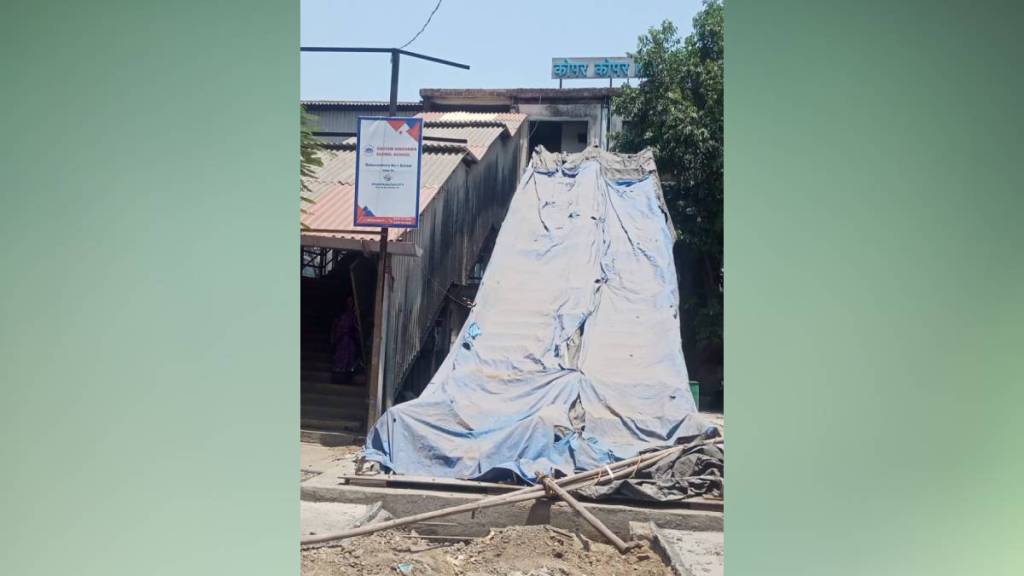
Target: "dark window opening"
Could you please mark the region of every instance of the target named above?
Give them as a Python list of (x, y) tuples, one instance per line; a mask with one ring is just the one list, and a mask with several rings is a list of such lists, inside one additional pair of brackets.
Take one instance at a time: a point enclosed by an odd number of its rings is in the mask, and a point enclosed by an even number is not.
[(562, 130), (562, 126), (560, 122), (546, 121), (531, 121), (530, 126), (529, 148), (532, 152), (538, 145), (542, 146), (550, 152), (561, 152)]

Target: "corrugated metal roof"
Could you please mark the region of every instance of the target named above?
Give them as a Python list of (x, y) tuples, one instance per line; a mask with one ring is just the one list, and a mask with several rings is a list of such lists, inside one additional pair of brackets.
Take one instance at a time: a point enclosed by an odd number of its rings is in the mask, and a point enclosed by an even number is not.
[[(421, 177), (420, 208), (421, 214), (462, 161), (482, 159), (493, 142), (504, 135), (513, 134), (527, 117), (523, 114), (477, 114), (464, 113), (445, 113), (434, 119), (425, 117), (424, 137), (431, 136), (464, 140), (466, 144), (438, 142), (424, 142), (424, 150)], [(311, 191), (309, 195), (315, 200), (314, 204), (305, 206), (306, 213), (302, 218), (302, 224), (314, 230), (303, 234), (360, 240), (377, 236), (380, 228), (354, 227), (355, 139), (350, 138), (342, 143), (324, 150), (320, 155), (324, 165), (316, 169), (314, 177), (303, 179)], [(394, 228), (388, 236), (393, 240), (400, 239), (406, 229)]]
[(508, 133), (504, 124), (498, 122), (497, 124), (478, 126), (468, 126), (452, 125), (448, 126), (428, 125), (424, 128), (424, 138), (429, 136), (465, 140), (465, 147), (469, 149), (476, 160), (481, 160), (493, 142), (504, 134)]
[[(424, 152), (450, 153), (469, 150), (475, 160), (481, 159), (492, 143), (504, 133), (514, 135), (526, 120), (528, 115), (519, 113), (483, 113), (459, 111), (455, 112), (428, 112), (415, 115), (424, 119)], [(354, 148), (356, 138), (350, 137), (332, 146), (339, 149)], [(431, 137), (460, 140), (466, 143), (452, 142), (430, 141)]]
[[(452, 142), (432, 141), (425, 139), (429, 135), (425, 134), (425, 138), (423, 145), (423, 150), (425, 154), (430, 153), (447, 154), (468, 152), (465, 142)], [(355, 151), (356, 137), (348, 136), (339, 141), (333, 142), (322, 141), (321, 144), (323, 148), (330, 150), (336, 150)]]
[[(376, 239), (380, 233), (380, 227), (355, 227), (354, 222), (354, 203), (355, 199), (354, 184), (324, 182), (309, 184), (313, 191), (311, 195), (315, 200), (314, 204), (305, 206), (307, 213), (302, 219), (303, 224), (312, 231), (304, 233), (310, 235), (358, 240)], [(421, 186), (420, 208), (421, 213), (437, 193), (439, 187)], [(389, 230), (389, 239), (393, 241), (398, 240), (404, 235), (407, 229), (393, 228)]]
[[(355, 150), (351, 148), (342, 148), (335, 150), (326, 150), (320, 154), (324, 165), (317, 170), (313, 180), (321, 182), (355, 185)], [(421, 187), (427, 187), (438, 188), (442, 186), (451, 173), (462, 160), (465, 154), (465, 149), (460, 146), (451, 151), (441, 153), (425, 151), (423, 157), (421, 176)]]
[[(386, 110), (389, 106), (389, 101), (359, 101), (337, 100), (304, 100), (300, 102), (304, 106), (357, 109), (361, 108), (366, 109), (382, 109)], [(418, 110), (422, 109), (422, 104), (418, 102), (405, 101), (396, 103), (399, 109), (409, 110), (411, 109)]]
[[(310, 190), (308, 195), (315, 203), (303, 205), (306, 212), (301, 219), (302, 223), (312, 230), (303, 234), (359, 240), (378, 237), (379, 227), (355, 227), (354, 222), (355, 150), (325, 150), (321, 155), (324, 163), (314, 177), (303, 179)], [(465, 149), (461, 148), (455, 153), (424, 153), (422, 166), (420, 196), (420, 212), (423, 212), (455, 169), (463, 160), (466, 154)], [(391, 240), (399, 240), (407, 229), (393, 228), (388, 235)]]
[(592, 99), (619, 95), (623, 90), (619, 87), (580, 87), (576, 88), (502, 88), (486, 89), (436, 88), (424, 88), (420, 90), (420, 96), (425, 101), (447, 99), (491, 99), (495, 98), (518, 99), (568, 100), (579, 99)]
[(443, 125), (468, 125), (498, 122), (505, 124), (510, 134), (515, 134), (528, 115), (517, 113), (496, 113), (453, 111), (451, 112), (426, 112), (416, 115), (423, 118), (428, 124)]

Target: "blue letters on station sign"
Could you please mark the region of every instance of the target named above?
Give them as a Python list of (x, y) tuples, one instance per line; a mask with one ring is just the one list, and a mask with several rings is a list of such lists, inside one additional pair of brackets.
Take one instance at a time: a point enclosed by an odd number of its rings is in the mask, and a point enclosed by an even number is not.
[(555, 58), (552, 62), (552, 78), (559, 79), (586, 78), (618, 78), (641, 77), (641, 71), (631, 58)]

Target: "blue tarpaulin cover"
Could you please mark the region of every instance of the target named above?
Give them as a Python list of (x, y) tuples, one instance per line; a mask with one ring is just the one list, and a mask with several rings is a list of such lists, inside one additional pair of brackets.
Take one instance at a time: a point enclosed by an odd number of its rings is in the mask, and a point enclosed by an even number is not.
[(601, 466), (702, 432), (708, 424), (696, 412), (680, 342), (678, 286), (672, 253), (673, 235), (651, 152), (622, 156), (592, 148), (572, 156), (536, 151), (513, 198), (471, 312), (447, 358), (419, 398), (390, 408), (378, 421), (365, 443), (364, 457), (395, 473), (469, 479), (495, 479), (512, 474), (533, 482), (541, 474), (564, 475)]

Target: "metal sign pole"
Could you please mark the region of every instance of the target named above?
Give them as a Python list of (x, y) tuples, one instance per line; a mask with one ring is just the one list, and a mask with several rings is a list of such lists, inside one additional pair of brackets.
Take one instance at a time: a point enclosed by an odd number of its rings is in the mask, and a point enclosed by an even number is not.
[[(384, 388), (383, 378), (386, 355), (385, 339), (387, 335), (385, 328), (385, 312), (388, 306), (387, 278), (389, 270), (388, 261), (388, 242), (389, 228), (383, 225), (379, 239), (377, 289), (375, 294), (373, 335), (370, 377), (368, 383), (368, 402), (367, 433), (371, 430), (382, 412)], [(398, 83), (399, 73), (399, 57), (403, 55), (428, 61), (468, 70), (471, 66), (426, 55), (395, 48), (355, 47), (300, 47), (301, 52), (348, 53), (389, 53), (391, 57), (391, 79), (389, 109), (389, 117), (397, 116)]]
[[(383, 380), (386, 331), (384, 313), (388, 285), (387, 278), (389, 270), (388, 263), (388, 242), (389, 228), (382, 225), (379, 240), (377, 289), (375, 297), (373, 337), (368, 399), (367, 434), (371, 430), (382, 411), (384, 385)], [(399, 75), (400, 53), (394, 49), (391, 53), (391, 78), (389, 108), (389, 116), (393, 117), (397, 115), (398, 82)]]

